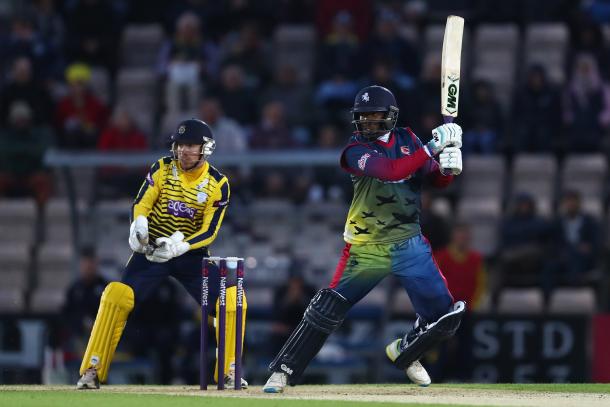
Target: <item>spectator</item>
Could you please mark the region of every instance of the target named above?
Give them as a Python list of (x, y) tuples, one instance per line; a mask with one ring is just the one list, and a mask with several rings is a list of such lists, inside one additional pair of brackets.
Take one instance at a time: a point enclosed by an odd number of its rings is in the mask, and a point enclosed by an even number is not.
[(250, 147), (254, 149), (277, 149), (294, 147), (295, 143), (292, 137), (291, 131), (286, 122), (284, 107), (280, 102), (271, 102), (264, 105), (261, 120), (257, 127), (253, 130), (250, 142)]
[(117, 67), (118, 35), (121, 31), (118, 14), (113, 9), (109, 1), (97, 0), (81, 0), (68, 7), (65, 20), (67, 25), (66, 42), (67, 53), (70, 62), (80, 61), (93, 66), (101, 66), (106, 68), (113, 77)]
[(323, 41), (318, 52), (317, 63), (317, 77), (321, 80), (328, 80), (339, 75), (348, 80), (352, 80), (357, 79), (362, 70), (362, 66), (360, 56), (360, 45), (359, 40), (353, 30), (353, 22), (352, 15), (346, 11), (341, 11), (334, 16), (333, 25), (333, 29)]
[(29, 105), (21, 101), (15, 101), (9, 108), (8, 127), (0, 129), (0, 196), (5, 196), (10, 193), (20, 193), (27, 192), (34, 197), (38, 206), (42, 208), (52, 193), (52, 177), (44, 170), (43, 159), (44, 153), (53, 143), (53, 135), (48, 127), (36, 127), (33, 122), (33, 113)]
[(336, 19), (339, 13), (347, 13), (353, 21), (354, 32), (360, 40), (367, 38), (371, 29), (374, 15), (372, 11), (374, 3), (369, 0), (335, 0), (331, 1), (315, 1), (315, 17), (317, 33), (319, 38), (323, 38), (333, 31)]
[(278, 67), (274, 81), (263, 94), (263, 102), (277, 101), (281, 102), (285, 109), (287, 120), (290, 126), (308, 125), (312, 119), (312, 113), (309, 108), (311, 96), (310, 91), (307, 86), (299, 83), (298, 74), (297, 69), (292, 65), (286, 64)]
[(447, 219), (434, 211), (432, 206), (433, 202), (433, 197), (430, 193), (424, 189), (421, 194), (421, 204), (420, 223), (423, 235), (428, 239), (433, 250), (439, 250), (443, 248), (448, 244), (450, 235), (450, 227)]
[(486, 291), (486, 275), (483, 257), (480, 253), (472, 249), (470, 245), (471, 239), (471, 234), (469, 226), (465, 224), (455, 224), (452, 229), (450, 242), (447, 247), (435, 252), (435, 258), (441, 270), (447, 281), (451, 293), (456, 301), (461, 300), (465, 301), (469, 309), (474, 310), (478, 309), (480, 306)]
[(185, 74), (180, 70), (194, 70), (194, 76), (206, 79), (214, 77), (218, 74), (218, 48), (214, 42), (205, 38), (202, 32), (201, 21), (197, 15), (191, 12), (185, 12), (179, 18), (176, 23), (176, 30), (173, 37), (165, 42), (160, 52), (158, 69), (160, 74), (165, 77), (179, 79)]
[(513, 136), (512, 145), (515, 152), (548, 152), (552, 147), (560, 133), (560, 123), (557, 118), (560, 107), (560, 99), (558, 91), (549, 81), (545, 68), (541, 65), (533, 65), (528, 69), (524, 86), (517, 93), (514, 99), (513, 114), (513, 128), (508, 131)]
[(352, 81), (339, 74), (330, 79), (319, 83), (315, 93), (314, 100), (320, 111), (321, 116), (320, 119), (323, 123), (334, 120), (338, 117), (341, 117), (341, 113), (345, 110), (345, 104), (353, 104), (353, 99), (358, 90), (356, 82)]
[[(147, 137), (137, 128), (130, 113), (124, 107), (117, 107), (110, 123), (104, 130), (101, 135), (97, 148), (101, 151), (145, 151), (148, 147)], [(132, 196), (134, 191), (136, 191), (141, 183), (142, 177), (146, 170), (142, 169), (136, 169), (125, 167), (101, 167), (97, 174), (97, 188), (98, 198), (105, 197), (103, 198), (122, 196)]]
[(375, 30), (364, 47), (364, 60), (369, 61), (375, 61), (384, 59), (390, 56), (396, 60), (396, 75), (406, 75), (412, 78), (416, 78), (420, 71), (421, 63), (418, 51), (416, 47), (401, 36), (399, 32), (400, 20), (400, 16), (389, 10), (384, 9), (377, 18)]
[(110, 124), (103, 130), (98, 143), (98, 149), (104, 151), (139, 151), (148, 149), (148, 144), (146, 136), (140, 131), (134, 122), (133, 118), (126, 108), (119, 106), (115, 110)]
[(37, 30), (41, 37), (45, 39), (53, 51), (54, 54), (61, 54), (64, 48), (65, 32), (65, 28), (63, 20), (59, 13), (56, 10), (55, 0), (35, 0), (33, 7), (33, 16)]
[(99, 135), (106, 123), (108, 112), (106, 107), (88, 87), (91, 77), (91, 69), (85, 64), (73, 64), (66, 69), (66, 79), (68, 83), (68, 94), (58, 102), (56, 113), (56, 124), (58, 131), (60, 145), (65, 148), (77, 149), (94, 148), (97, 144)]
[(580, 54), (575, 60), (573, 73), (564, 96), (564, 123), (567, 128), (567, 152), (595, 152), (600, 150), (602, 138), (610, 127), (610, 93), (607, 85), (601, 78), (596, 60), (590, 54)]
[[(439, 112), (440, 100), (440, 96), (441, 58), (437, 55), (431, 53), (426, 56), (423, 64), (419, 82), (418, 82), (416, 99), (418, 102), (418, 109), (421, 114), (419, 133), (426, 136), (430, 134), (430, 132), (442, 119)], [(421, 139), (425, 142), (427, 140)]]
[(210, 126), (215, 136), (216, 147), (216, 151), (222, 153), (236, 154), (245, 152), (247, 148), (247, 138), (244, 129), (234, 120), (225, 116), (222, 110), (219, 99), (211, 97), (203, 100), (200, 105), (200, 118)]
[(301, 320), (304, 312), (316, 291), (315, 288), (306, 283), (304, 279), (301, 275), (292, 275), (286, 283), (276, 289), (274, 294), (273, 309), (278, 311), (272, 326), (272, 333), (273, 349), (279, 349), (291, 333), (297, 326)]
[(503, 285), (534, 285), (539, 281), (546, 257), (546, 251), (551, 229), (549, 223), (537, 215), (535, 203), (530, 195), (521, 193), (516, 196), (512, 211), (502, 219), (500, 226), (500, 271)]
[(201, 23), (199, 17), (191, 12), (186, 12), (180, 16), (176, 24), (176, 31), (173, 38), (165, 42), (159, 54), (158, 69), (161, 76), (167, 79), (167, 106), (170, 111), (186, 111), (194, 108), (199, 96), (202, 81), (208, 81), (218, 75), (218, 50), (216, 45), (204, 37), (201, 30)]
[(1, 125), (6, 126), (8, 121), (9, 109), (15, 102), (22, 102), (28, 105), (32, 112), (33, 116), (33, 123), (37, 125), (49, 125), (52, 121), (52, 111), (53, 107), (51, 97), (44, 88), (34, 81), (31, 62), (27, 57), (18, 57), (13, 64), (10, 80), (2, 90), (0, 94), (0, 121)]
[(571, 190), (565, 192), (561, 202), (561, 212), (554, 223), (555, 248), (552, 252), (557, 254), (551, 258), (543, 280), (543, 286), (548, 297), (553, 287), (559, 284), (577, 285), (589, 282), (590, 273), (596, 265), (600, 248), (599, 233), (599, 224), (592, 216), (583, 212), (581, 205), (581, 197), (578, 192)]
[(608, 69), (610, 66), (610, 56), (608, 48), (605, 43), (603, 30), (601, 25), (583, 15), (575, 18), (574, 23), (571, 28), (570, 37), (571, 42), (567, 60), (573, 61), (580, 53), (587, 53), (592, 55), (596, 60), (603, 76), (607, 80), (609, 76)]
[(268, 44), (261, 37), (258, 26), (253, 22), (247, 22), (241, 26), (240, 31), (229, 34), (224, 46), (223, 64), (230, 65), (237, 65), (241, 66), (245, 73), (247, 83), (251, 87), (257, 89), (265, 85), (269, 80), (271, 76), (271, 68), (270, 64), (272, 60), (271, 51)]
[(477, 80), (472, 87), (472, 98), (467, 105), (467, 107), (463, 125), (466, 130), (464, 136), (464, 142), (462, 150), (466, 153), (492, 154), (496, 151), (498, 142), (503, 126), (503, 119), (500, 106), (495, 97), (492, 86), (489, 82), (482, 80)]
[(62, 310), (62, 320), (65, 326), (64, 341), (64, 349), (68, 359), (78, 360), (85, 350), (89, 334), (96, 317), (102, 293), (108, 281), (99, 274), (96, 254), (92, 247), (84, 247), (81, 251), (79, 273), (78, 277), (69, 287), (66, 293), (65, 300)]
[(224, 111), (227, 116), (238, 121), (242, 126), (253, 125), (256, 121), (258, 110), (257, 105), (257, 101), (252, 91), (246, 84), (243, 70), (237, 65), (228, 65), (222, 69), (220, 85), (211, 89), (210, 94), (219, 100)]
[(414, 128), (418, 126), (420, 119), (418, 101), (416, 92), (415, 81), (405, 76), (395, 75), (395, 64), (388, 58), (373, 61), (371, 67), (371, 71), (369, 83), (385, 87), (393, 92), (397, 101), (397, 106), (401, 107), (397, 125), (403, 127), (408, 125)]
[[(313, 168), (313, 174), (314, 184), (309, 192), (309, 201), (316, 202), (324, 200), (340, 201), (344, 196), (349, 196), (353, 187), (350, 179), (339, 172), (334, 171), (329, 167), (318, 167)], [(320, 149), (333, 149), (337, 150), (345, 147), (345, 138), (341, 136), (336, 126), (327, 124), (321, 127), (318, 132), (317, 142), (316, 147)]]
[(28, 15), (18, 15), (11, 20), (10, 31), (7, 37), (0, 41), (0, 64), (3, 76), (7, 73), (15, 59), (19, 57), (26, 57), (33, 63), (35, 77), (40, 80), (46, 80), (57, 68), (58, 56), (54, 54), (44, 38), (36, 32), (33, 20)]

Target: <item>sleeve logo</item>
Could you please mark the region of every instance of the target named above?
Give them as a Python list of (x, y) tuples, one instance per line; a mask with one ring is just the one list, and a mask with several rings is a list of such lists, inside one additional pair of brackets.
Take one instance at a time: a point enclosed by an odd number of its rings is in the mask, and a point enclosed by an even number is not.
[(150, 173), (150, 171), (146, 176), (146, 180), (147, 182), (150, 186), (154, 186), (154, 181)]
[(222, 201), (218, 200), (220, 201), (216, 201), (213, 203), (213, 207), (223, 207), (227, 206), (229, 202), (228, 200)]
[(361, 157), (358, 161), (358, 168), (363, 171), (364, 171), (368, 157), (369, 159), (371, 155), (368, 153), (363, 154)]

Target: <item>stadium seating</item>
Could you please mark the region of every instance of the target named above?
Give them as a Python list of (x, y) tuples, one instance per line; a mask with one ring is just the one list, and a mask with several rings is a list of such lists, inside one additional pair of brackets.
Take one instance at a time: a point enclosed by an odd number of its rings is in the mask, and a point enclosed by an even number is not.
[(536, 288), (522, 288), (518, 289), (514, 288), (504, 289), (500, 292), (496, 309), (499, 314), (539, 314), (543, 312), (544, 308), (544, 301), (542, 291)]

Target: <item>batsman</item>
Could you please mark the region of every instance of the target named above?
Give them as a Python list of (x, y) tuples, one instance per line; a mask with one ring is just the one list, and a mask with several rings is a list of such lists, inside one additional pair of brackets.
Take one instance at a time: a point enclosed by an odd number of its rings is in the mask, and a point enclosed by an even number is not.
[(427, 387), (431, 382), (430, 377), (419, 361), (423, 354), (456, 332), (465, 311), (465, 302), (455, 302), (447, 287), (446, 281), (434, 260), (429, 242), (421, 233), (419, 221), (421, 191), (425, 182), (437, 187), (446, 187), (462, 169), (461, 147), (462, 143), (462, 129), (456, 124), (444, 124), (432, 130), (432, 138), (426, 145), (408, 128), (396, 128), (399, 110), (392, 91), (380, 86), (368, 86), (357, 92), (352, 110), (354, 131), (340, 158), (340, 166), (351, 175), (354, 187), (354, 193), (344, 229), (345, 247), (329, 287), (319, 291), (310, 302), (301, 321), (269, 366), (272, 373), (262, 390), (269, 393), (281, 393), (287, 384), (295, 385), (309, 363), (318, 352), (330, 334), (341, 325), (348, 310), (390, 274), (395, 276), (408, 294), (417, 315), (415, 323), (405, 335), (389, 343), (385, 350), (387, 357), (416, 384)]
[[(133, 253), (126, 265), (120, 282), (110, 282), (103, 292), (96, 318), (80, 368), (81, 376), (77, 383), (77, 389), (98, 389), (101, 383), (106, 382), (111, 362), (130, 313), (137, 304), (145, 299), (164, 278), (172, 277), (179, 281), (197, 302), (201, 303), (202, 259), (209, 255), (208, 248), (216, 238), (230, 199), (230, 190), (227, 178), (206, 161), (216, 148), (211, 128), (202, 120), (190, 119), (181, 122), (172, 136), (171, 155), (160, 159), (152, 165), (135, 199), (132, 210), (132, 220), (128, 242)], [(226, 300), (227, 308), (225, 333), (216, 332), (217, 340), (220, 333), (226, 335), (225, 366), (226, 377), (222, 378), (227, 386), (234, 386), (236, 310), (236, 287), (227, 288)], [(218, 312), (219, 273), (217, 269), (211, 269), (209, 279), (209, 300), (216, 304), (214, 315)], [(243, 307), (244, 324), (247, 305), (244, 296)], [(242, 387), (247, 387), (247, 383), (242, 378)], [(216, 364), (215, 379), (218, 381)]]

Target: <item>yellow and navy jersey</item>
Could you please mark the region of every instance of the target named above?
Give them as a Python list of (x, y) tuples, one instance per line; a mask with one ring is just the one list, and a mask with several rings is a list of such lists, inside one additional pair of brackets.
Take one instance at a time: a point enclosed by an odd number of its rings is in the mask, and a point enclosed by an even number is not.
[(133, 206), (132, 215), (133, 219), (140, 215), (147, 216), (149, 227), (149, 239), (152, 243), (159, 237), (167, 237), (180, 230), (185, 236), (185, 240), (191, 245), (191, 250), (209, 246), (217, 235), (230, 199), (230, 192), (228, 179), (215, 168), (206, 162), (199, 168), (192, 171), (186, 172), (181, 169), (179, 163), (170, 157), (163, 157), (152, 165), (150, 170), (138, 193)]

